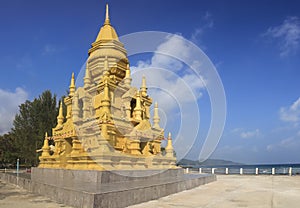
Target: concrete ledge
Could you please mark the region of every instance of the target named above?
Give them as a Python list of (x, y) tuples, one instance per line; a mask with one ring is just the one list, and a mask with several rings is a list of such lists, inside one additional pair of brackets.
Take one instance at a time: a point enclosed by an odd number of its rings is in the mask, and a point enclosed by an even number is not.
[[(141, 177), (129, 179), (128, 176), (120, 176), (116, 182), (108, 182), (111, 180), (106, 180), (94, 181), (96, 175), (99, 174), (115, 174), (108, 172), (99, 172), (83, 171), (81, 172), (65, 170), (51, 173), (52, 171), (41, 171), (37, 170), (36, 175), (33, 174), (32, 176), (32, 180), (19, 177), (18, 182), (20, 186), (34, 193), (48, 196), (54, 201), (78, 208), (101, 208), (99, 207), (120, 208), (156, 199), (175, 193), (193, 188), (216, 180), (216, 176), (208, 174), (183, 174), (182, 169), (174, 169), (161, 172), (157, 172), (157, 178), (156, 175), (145, 177)], [(77, 172), (77, 174), (73, 175), (72, 182), (65, 178), (66, 182), (60, 184), (52, 183), (50, 179), (61, 174), (63, 172), (63, 174), (71, 175)], [(16, 176), (2, 173), (0, 173), (0, 179), (12, 183), (16, 184), (17, 181)], [(95, 174), (92, 181), (88, 174), (87, 179), (83, 181), (85, 173)], [(79, 175), (83, 175), (80, 181), (73, 177)], [(123, 177), (127, 178), (127, 180), (121, 181), (118, 180)], [(62, 181), (64, 178), (61, 178), (55, 182)], [(137, 174), (137, 171), (132, 171), (132, 174)], [(37, 177), (39, 172), (41, 175), (34, 179), (33, 176)], [(172, 176), (168, 176), (169, 172)], [(114, 178), (118, 176), (110, 176)], [(39, 180), (43, 178), (46, 180)]]
[(76, 170), (60, 169), (38, 168), (32, 168), (31, 177), (32, 181), (54, 185), (60, 186), (64, 186), (68, 184), (73, 184), (75, 181), (81, 183), (102, 183), (100, 184), (123, 182), (129, 181), (144, 180), (154, 180), (168, 177), (166, 178), (182, 177), (184, 174), (184, 169), (178, 168), (174, 169), (160, 170), (121, 170), (107, 171), (85, 170)]
[(31, 179), (22, 177), (17, 177), (16, 174), (4, 173), (0, 173), (0, 180), (13, 184), (18, 185), (18, 186), (28, 190), (31, 190)]

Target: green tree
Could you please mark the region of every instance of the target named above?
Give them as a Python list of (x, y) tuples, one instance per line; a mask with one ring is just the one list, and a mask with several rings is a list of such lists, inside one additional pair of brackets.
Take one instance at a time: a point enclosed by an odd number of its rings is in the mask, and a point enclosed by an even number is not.
[(28, 166), (33, 165), (37, 165), (37, 156), (36, 149), (41, 148), (43, 143), (45, 132), (51, 135), (52, 129), (56, 124), (56, 118), (58, 111), (56, 103), (56, 95), (52, 95), (52, 93), (48, 90), (41, 94), (38, 98), (36, 98), (32, 101), (27, 101), (19, 106), (19, 112), (16, 116), (13, 123), (13, 127), (11, 133), (12, 137), (14, 137), (15, 146), (20, 163)]
[(13, 164), (16, 162), (17, 156), (17, 150), (15, 146), (15, 139), (11, 133), (7, 133), (9, 134), (5, 134), (2, 136), (0, 136), (0, 162), (1, 160), (0, 166), (6, 166), (9, 164)]

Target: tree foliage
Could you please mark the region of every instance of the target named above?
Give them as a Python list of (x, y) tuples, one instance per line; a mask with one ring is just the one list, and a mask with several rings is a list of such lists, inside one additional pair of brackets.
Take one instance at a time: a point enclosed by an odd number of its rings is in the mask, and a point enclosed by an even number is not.
[(0, 136), (0, 160), (1, 162), (0, 166), (5, 166), (5, 164), (13, 164), (16, 160), (18, 156), (17, 155), (17, 150), (15, 146), (15, 139), (11, 133), (7, 133), (9, 134), (5, 134), (2, 136)]
[(19, 158), (21, 164), (29, 166), (33, 165), (37, 165), (38, 160), (36, 150), (42, 147), (45, 133), (46, 132), (51, 136), (52, 129), (56, 124), (56, 118), (58, 110), (56, 103), (56, 95), (52, 95), (52, 93), (48, 90), (41, 94), (38, 98), (36, 98), (32, 101), (27, 101), (19, 106), (19, 113), (15, 117), (12, 130), (6, 135), (0, 136), (0, 157), (1, 161), (6, 163), (10, 163), (16, 160), (16, 158)]

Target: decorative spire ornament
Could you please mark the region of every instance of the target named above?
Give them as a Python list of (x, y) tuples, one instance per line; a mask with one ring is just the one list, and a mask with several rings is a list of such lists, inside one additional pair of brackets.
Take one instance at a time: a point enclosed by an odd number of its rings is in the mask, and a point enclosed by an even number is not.
[(85, 75), (84, 80), (84, 86), (85, 88), (89, 86), (90, 86), (91, 82), (90, 73), (88, 67), (86, 67)]
[(125, 85), (130, 86), (131, 84), (132, 79), (131, 76), (129, 64), (127, 64), (126, 72), (124, 80)]
[(102, 118), (105, 122), (109, 120), (110, 120), (111, 110), (110, 112), (111, 103), (110, 96), (110, 92), (108, 84), (108, 82), (109, 81), (105, 80), (104, 87), (103, 98), (101, 102), (102, 109), (102, 113), (103, 111), (101, 118), (102, 116)]
[(172, 141), (171, 134), (169, 131), (167, 145), (165, 149), (166, 151), (166, 157), (174, 157), (174, 149), (172, 145)]
[(144, 75), (142, 78), (142, 85), (140, 89), (142, 96), (147, 96), (147, 92), (146, 81), (146, 79)]
[(157, 129), (160, 129), (159, 123), (160, 121), (160, 119), (158, 111), (158, 103), (156, 102), (155, 101), (154, 110), (153, 123), (153, 127)]
[(69, 88), (69, 96), (73, 96), (75, 92), (75, 87), (76, 89), (75, 84), (75, 82), (74, 73), (72, 73), (71, 82)]
[(135, 117), (136, 120), (142, 120), (142, 111), (141, 104), (140, 93), (141, 92), (137, 91), (136, 96), (136, 105), (134, 109)]
[(60, 102), (59, 113), (57, 117), (57, 126), (61, 126), (62, 125), (64, 120), (63, 111), (63, 101)]
[(106, 13), (104, 25), (110, 25), (109, 12), (109, 7), (107, 3), (106, 6)]
[(41, 156), (45, 157), (46, 156), (50, 156), (50, 149), (48, 141), (48, 136), (47, 132), (45, 132), (44, 145), (43, 143), (42, 151), (42, 155)]

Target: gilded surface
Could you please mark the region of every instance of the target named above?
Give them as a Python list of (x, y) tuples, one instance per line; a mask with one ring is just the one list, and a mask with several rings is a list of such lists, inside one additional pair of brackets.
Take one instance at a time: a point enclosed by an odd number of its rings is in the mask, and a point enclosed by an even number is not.
[[(146, 78), (143, 77), (140, 89), (131, 86), (131, 82), (130, 69), (126, 51), (119, 39), (115, 30), (110, 23), (107, 5), (106, 12), (106, 16), (104, 24), (101, 28), (96, 40), (89, 51), (89, 57), (87, 61), (83, 87), (78, 87), (76, 90), (74, 74), (72, 74), (69, 90), (69, 94), (60, 104), (59, 113), (57, 117), (57, 126), (52, 129), (52, 138), (45, 135), (45, 139), (39, 165), (40, 168), (55, 168), (99, 170), (132, 169), (160, 169), (175, 168), (175, 159), (170, 133), (169, 135), (165, 153), (161, 153), (161, 142), (164, 138), (164, 131), (159, 125), (160, 119), (158, 113), (158, 104), (155, 103), (154, 108), (153, 125), (151, 125), (150, 119), (150, 107), (152, 104), (152, 99), (147, 93)], [(53, 138), (54, 148), (50, 149), (48, 140)], [(63, 104), (66, 105), (66, 112), (63, 111)]]

